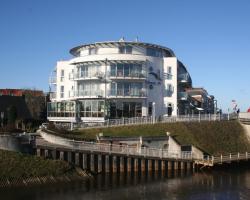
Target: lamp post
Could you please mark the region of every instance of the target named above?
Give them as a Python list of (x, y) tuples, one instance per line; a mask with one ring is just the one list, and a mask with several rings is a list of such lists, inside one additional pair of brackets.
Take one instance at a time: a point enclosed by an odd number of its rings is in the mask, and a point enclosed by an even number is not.
[(217, 112), (217, 101), (218, 100), (214, 99), (214, 114), (218, 113)]
[(153, 121), (153, 125), (155, 122), (155, 102), (153, 102), (152, 105), (152, 111)]
[(107, 103), (107, 66), (108, 60), (106, 57), (105, 61), (105, 65), (104, 80), (105, 87), (104, 102), (104, 122), (108, 114)]

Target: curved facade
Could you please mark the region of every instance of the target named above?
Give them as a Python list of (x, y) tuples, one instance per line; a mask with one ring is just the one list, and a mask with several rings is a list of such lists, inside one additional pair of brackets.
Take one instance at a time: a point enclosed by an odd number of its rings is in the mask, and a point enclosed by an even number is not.
[(51, 102), (48, 106), (48, 118), (50, 121), (67, 122), (102, 122), (106, 119), (119, 118), (141, 117), (154, 115), (155, 117), (176, 115), (181, 112), (178, 108), (186, 109), (182, 105), (185, 100), (186, 88), (192, 88), (192, 80), (187, 70), (183, 64), (179, 62), (172, 50), (168, 48), (153, 44), (138, 42), (127, 42), (123, 41), (99, 42), (91, 44), (82, 45), (71, 49), (70, 52), (74, 57), (67, 61), (58, 61), (54, 73), (50, 79), (51, 91)]

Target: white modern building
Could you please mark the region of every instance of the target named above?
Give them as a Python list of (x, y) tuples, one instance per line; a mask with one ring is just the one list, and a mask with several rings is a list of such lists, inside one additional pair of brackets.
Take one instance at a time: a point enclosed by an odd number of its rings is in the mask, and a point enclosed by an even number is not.
[(70, 50), (73, 58), (66, 61), (58, 61), (54, 72), (50, 78), (51, 97), (51, 101), (48, 105), (48, 120), (58, 122), (102, 122), (106, 119), (124, 118), (153, 116), (157, 117), (168, 116), (174, 116), (185, 113), (190, 107), (189, 98), (186, 90), (192, 87), (192, 80), (186, 68), (177, 58), (171, 49), (159, 45), (134, 41), (125, 41), (122, 39), (118, 41), (99, 42), (78, 46)]

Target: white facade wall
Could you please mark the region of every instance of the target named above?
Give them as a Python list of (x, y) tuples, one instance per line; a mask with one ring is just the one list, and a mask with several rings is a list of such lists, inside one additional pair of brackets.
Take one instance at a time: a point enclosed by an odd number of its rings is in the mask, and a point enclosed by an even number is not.
[[(57, 71), (56, 93), (56, 98), (51, 100), (56, 102), (65, 101), (74, 101), (80, 99), (119, 99), (108, 95), (111, 88), (111, 82), (117, 81), (109, 79), (110, 71), (110, 61), (114, 61), (121, 62), (119, 61), (134, 62), (144, 62), (147, 74), (147, 78), (137, 79), (124, 79), (119, 81), (124, 82), (138, 82), (142, 83), (147, 95), (146, 97), (138, 96), (124, 97), (124, 99), (118, 98), (127, 102), (138, 102), (142, 103), (141, 116), (148, 116), (149, 106), (150, 104), (155, 103), (155, 117), (167, 116), (168, 110), (168, 106), (171, 105), (172, 109), (172, 114), (173, 116), (177, 115), (178, 93), (177, 87), (178, 87), (177, 75), (178, 69), (178, 59), (173, 54), (171, 57), (155, 56), (147, 56), (147, 46), (132, 45), (132, 54), (121, 54), (118, 47), (98, 47), (95, 55), (89, 55), (89, 47), (79, 47), (79, 56), (66, 61), (61, 61), (57, 62), (56, 71)], [(94, 62), (101, 62), (101, 66), (97, 70), (103, 74), (105, 74), (102, 81), (98, 77), (94, 76), (85, 79), (81, 78), (73, 80), (73, 74), (77, 74), (77, 66), (79, 63)], [(83, 90), (83, 85), (90, 84), (98, 84), (98, 87), (95, 92), (91, 91), (94, 95), (79, 95), (78, 89)], [(171, 67), (171, 79), (167, 79), (166, 76), (169, 67)], [(99, 119), (91, 118), (85, 118), (85, 121), (98, 121)], [(61, 86), (64, 86), (64, 94), (61, 98)], [(170, 96), (168, 92), (169, 85), (171, 86), (172, 92)], [(64, 69), (64, 77), (62, 81), (61, 72)], [(164, 50), (160, 48), (157, 49), (162, 51), (163, 54), (165, 54)], [(158, 48), (149, 46), (151, 48)]]
[[(168, 67), (171, 67), (172, 74), (172, 78), (170, 80), (166, 79), (164, 80), (163, 95), (164, 93), (163, 100), (164, 98), (164, 103), (163, 107), (165, 111), (170, 103), (172, 106), (173, 110), (172, 115), (176, 116), (177, 114), (177, 97), (178, 93), (177, 78), (177, 66), (178, 68), (177, 62), (177, 58), (175, 57), (166, 57), (168, 58), (164, 58), (164, 73), (167, 73)], [(166, 91), (168, 86), (169, 83), (172, 86), (173, 92), (171, 96), (170, 97), (166, 95)], [(165, 112), (166, 114), (166, 111)]]

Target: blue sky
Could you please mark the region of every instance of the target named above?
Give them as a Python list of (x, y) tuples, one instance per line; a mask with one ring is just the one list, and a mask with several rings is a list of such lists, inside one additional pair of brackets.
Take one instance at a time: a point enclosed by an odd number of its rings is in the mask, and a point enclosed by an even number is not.
[(48, 78), (57, 61), (70, 58), (69, 49), (84, 43), (107, 40), (117, 40), (124, 36), (126, 40), (133, 40), (138, 36), (140, 41), (156, 43), (173, 49), (178, 58), (186, 65), (192, 77), (194, 86), (206, 88), (209, 93), (214, 95), (218, 100), (219, 106), (226, 110), (232, 107), (231, 103), (232, 99), (236, 100), (242, 111), (246, 110), (250, 105), (250, 1), (211, 0), (207, 1), (195, 0), (186, 1), (182, 0), (152, 0), (123, 0), (85, 0), (0, 0), (0, 88), (34, 88), (48, 90)]

